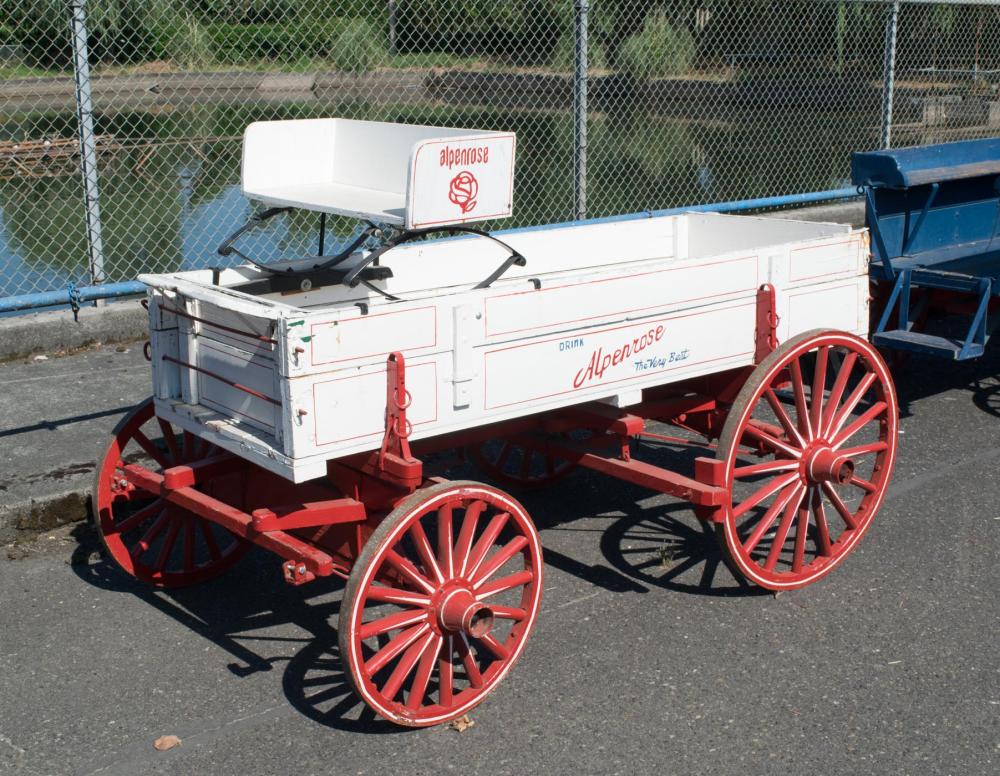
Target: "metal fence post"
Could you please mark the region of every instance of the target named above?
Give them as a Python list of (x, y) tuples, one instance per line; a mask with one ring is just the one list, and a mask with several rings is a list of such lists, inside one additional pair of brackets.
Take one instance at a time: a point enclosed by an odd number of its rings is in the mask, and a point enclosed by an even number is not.
[(575, 55), (574, 78), (574, 129), (573, 133), (574, 147), (574, 211), (577, 220), (586, 218), (587, 128), (588, 61), (588, 18), (589, 4), (588, 0), (575, 0)]
[(889, 148), (891, 144), (891, 137), (896, 57), (898, 25), (900, 6), (900, 0), (893, 0), (888, 16), (885, 40), (881, 132), (881, 148)]
[(398, 54), (397, 31), (397, 15), (396, 0), (388, 0), (388, 23), (389, 45), (389, 52), (392, 56)]
[(84, 188), (84, 200), (89, 258), (90, 282), (95, 285), (105, 283), (105, 276), (97, 166), (96, 139), (94, 132), (86, 17), (86, 0), (71, 0), (71, 28), (74, 63), (75, 95), (81, 156), (80, 166)]

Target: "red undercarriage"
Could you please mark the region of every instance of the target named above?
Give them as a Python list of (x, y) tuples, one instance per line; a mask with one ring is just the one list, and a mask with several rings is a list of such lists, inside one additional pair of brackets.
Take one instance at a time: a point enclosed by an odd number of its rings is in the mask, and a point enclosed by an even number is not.
[[(722, 461), (706, 457), (695, 458), (693, 477), (633, 458), (632, 441), (641, 437), (694, 445), (699, 444), (646, 431), (647, 422), (668, 424), (699, 435), (710, 442), (720, 436), (730, 405), (753, 368), (736, 369), (644, 391), (642, 402), (622, 410), (603, 403), (589, 403), (422, 440), (410, 447), (407, 405), (403, 356), (393, 353), (388, 358), (385, 438), (379, 451), (329, 461), (326, 478), (298, 486), (227, 452), (156, 473), (136, 463), (123, 467), (129, 484), (215, 523), (285, 559), (284, 580), (297, 586), (323, 576), (337, 575), (346, 578), (365, 541), (384, 516), (405, 497), (436, 478), (425, 476), (422, 457), (448, 450), (463, 450), (494, 439), (506, 439), (524, 448), (692, 503), (698, 518), (720, 523), (725, 496)], [(249, 468), (254, 469), (250, 490), (239, 496), (243, 509), (198, 489), (198, 484)], [(773, 289), (765, 285), (758, 296), (757, 362), (776, 347)], [(570, 432), (584, 432), (582, 440), (572, 438)]]

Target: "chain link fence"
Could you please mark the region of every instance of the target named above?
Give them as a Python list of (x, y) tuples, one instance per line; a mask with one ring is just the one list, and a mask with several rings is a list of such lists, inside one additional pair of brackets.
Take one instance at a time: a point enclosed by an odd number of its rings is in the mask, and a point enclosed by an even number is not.
[[(847, 185), (849, 153), (881, 144), (890, 130), (893, 146), (1000, 134), (1000, 7), (995, 3), (846, 0), (0, 0), (0, 297), (85, 284), (131, 280), (137, 273), (221, 264), (215, 249), (254, 209), (239, 193), (241, 132), (253, 120), (326, 116), (514, 131), (519, 138), (513, 219), (493, 226), (527, 225), (690, 204), (840, 188)], [(312, 217), (298, 212), (273, 221), (255, 237), (257, 255), (276, 257), (314, 249)], [(356, 225), (337, 219), (333, 230), (346, 238)]]

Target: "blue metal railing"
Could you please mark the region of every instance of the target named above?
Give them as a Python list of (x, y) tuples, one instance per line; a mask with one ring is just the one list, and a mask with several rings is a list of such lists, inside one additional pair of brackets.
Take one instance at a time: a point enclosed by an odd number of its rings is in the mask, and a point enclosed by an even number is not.
[[(641, 211), (636, 213), (575, 221), (551, 225), (558, 226), (604, 223), (642, 219), (691, 212), (743, 212), (854, 198), (859, 196), (859, 190), (854, 187), (840, 189), (680, 207), (660, 210)], [(0, 313), (6, 313), (66, 305), (75, 309), (84, 303), (144, 293), (145, 286), (137, 280), (117, 283), (78, 287), (73, 284), (62, 290), (19, 295), (0, 298)], [(499, 235), (538, 230), (546, 227), (533, 226), (500, 231)]]

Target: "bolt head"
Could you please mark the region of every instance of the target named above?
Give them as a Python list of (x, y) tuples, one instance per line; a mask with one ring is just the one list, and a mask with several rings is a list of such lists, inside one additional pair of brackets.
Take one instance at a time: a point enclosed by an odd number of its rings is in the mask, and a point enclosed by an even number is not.
[(303, 565), (299, 565), (297, 569), (297, 573), (300, 575), (304, 575), (306, 572), (306, 567)]

